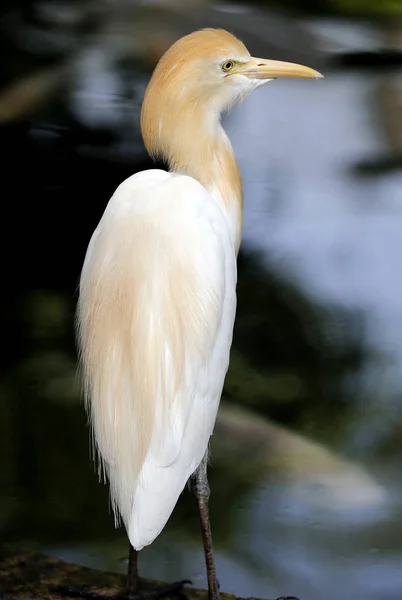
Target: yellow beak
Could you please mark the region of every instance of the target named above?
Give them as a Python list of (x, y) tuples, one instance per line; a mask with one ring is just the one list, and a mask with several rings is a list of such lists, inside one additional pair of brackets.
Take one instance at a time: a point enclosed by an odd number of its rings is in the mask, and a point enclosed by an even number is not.
[(309, 67), (293, 63), (273, 60), (263, 59), (252, 57), (249, 62), (241, 71), (243, 75), (245, 75), (251, 79), (265, 79), (288, 78), (323, 78), (323, 75), (317, 71)]

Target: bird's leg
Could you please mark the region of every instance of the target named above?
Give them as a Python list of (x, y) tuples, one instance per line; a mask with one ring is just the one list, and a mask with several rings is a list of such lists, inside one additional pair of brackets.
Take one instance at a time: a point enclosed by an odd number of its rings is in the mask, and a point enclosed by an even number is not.
[(197, 500), (201, 524), (203, 542), (208, 582), (208, 586), (209, 600), (220, 600), (219, 588), (216, 573), (212, 544), (212, 538), (208, 507), (208, 503), (210, 495), (210, 489), (207, 476), (208, 451), (207, 451), (195, 474), (195, 478), (196, 482), (193, 486), (193, 490)]
[[(196, 497), (198, 505), (201, 524), (203, 542), (208, 582), (208, 590), (209, 600), (220, 600), (219, 587), (218, 581), (216, 577), (216, 572), (213, 552), (211, 528), (210, 523), (208, 505), (210, 494), (210, 489), (207, 476), (208, 450), (194, 475), (195, 481), (193, 485), (193, 491)], [(300, 600), (295, 596), (281, 596), (278, 600)]]
[(138, 591), (138, 551), (134, 549), (130, 542), (129, 547), (129, 560), (128, 564), (127, 587), (127, 597), (129, 598), (136, 595)]
[(138, 552), (130, 543), (129, 548), (129, 556), (127, 582), (127, 586), (126, 593), (123, 600), (156, 600), (163, 597), (174, 595), (180, 596), (184, 600), (188, 599), (182, 590), (182, 589), (185, 584), (191, 584), (191, 581), (187, 580), (182, 580), (158, 589), (149, 591), (141, 592), (139, 590), (138, 565)]

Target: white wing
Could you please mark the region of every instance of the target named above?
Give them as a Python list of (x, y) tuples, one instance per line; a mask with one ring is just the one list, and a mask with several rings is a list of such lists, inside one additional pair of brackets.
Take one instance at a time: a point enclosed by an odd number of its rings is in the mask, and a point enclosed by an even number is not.
[(151, 543), (164, 527), (188, 478), (196, 469), (206, 451), (215, 420), (229, 359), (235, 311), (236, 261), (227, 221), (222, 209), (204, 188), (193, 178), (152, 169), (130, 177), (116, 190), (90, 242), (81, 278), (78, 312), (78, 335), (89, 410), (97, 449), (110, 482), (112, 502), (116, 518), (121, 515), (133, 546), (137, 549)]

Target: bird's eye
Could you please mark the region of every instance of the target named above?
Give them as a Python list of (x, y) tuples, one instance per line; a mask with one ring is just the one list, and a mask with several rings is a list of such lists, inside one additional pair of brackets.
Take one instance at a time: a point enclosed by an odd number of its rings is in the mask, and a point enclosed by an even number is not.
[(234, 61), (230, 60), (226, 61), (221, 65), (221, 67), (222, 71), (226, 72), (230, 71), (233, 67), (234, 65)]

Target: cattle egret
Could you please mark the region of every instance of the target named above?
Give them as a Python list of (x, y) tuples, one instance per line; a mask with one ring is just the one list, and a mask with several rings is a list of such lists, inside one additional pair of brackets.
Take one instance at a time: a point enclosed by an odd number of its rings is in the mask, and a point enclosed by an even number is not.
[(128, 596), (137, 595), (137, 552), (154, 541), (165, 526), (188, 479), (195, 475), (194, 491), (200, 512), (210, 600), (220, 600), (215, 571), (208, 511), (209, 488), (207, 478), (208, 443), (213, 430), (229, 360), (236, 305), (236, 259), (241, 240), (243, 195), (240, 173), (229, 140), (220, 122), (221, 112), (244, 99), (251, 92), (268, 81), (280, 77), (320, 78), (318, 71), (296, 64), (251, 57), (245, 45), (226, 30), (204, 29), (181, 38), (168, 49), (156, 67), (146, 91), (141, 114), (141, 132), (150, 157), (163, 159), (169, 165), (169, 171), (155, 169), (137, 173), (120, 184), (109, 202), (89, 244), (81, 276), (77, 316), (79, 352), (85, 386), (86, 402), (101, 470), (108, 478), (116, 525), (122, 520), (130, 541)]

